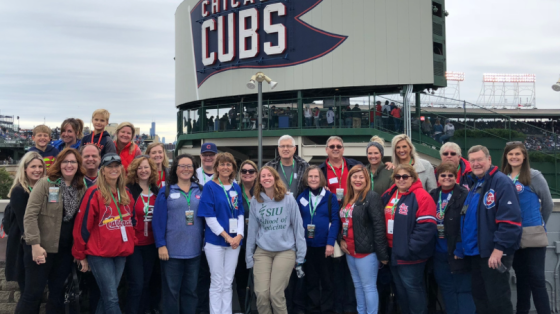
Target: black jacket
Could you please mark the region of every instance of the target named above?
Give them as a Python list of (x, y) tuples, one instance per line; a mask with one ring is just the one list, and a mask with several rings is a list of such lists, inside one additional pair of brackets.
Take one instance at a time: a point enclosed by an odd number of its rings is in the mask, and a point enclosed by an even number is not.
[[(301, 194), (305, 188), (303, 184), (303, 176), (305, 172), (309, 166), (309, 163), (302, 158), (294, 154), (293, 158), (295, 161), (297, 168), (296, 172), (297, 176), (296, 180), (298, 180), (297, 189), (296, 193), (294, 193), (294, 198)], [(279, 174), (281, 171), (280, 164), (281, 162), (280, 157), (276, 157), (276, 158), (272, 160), (265, 164), (265, 166), (269, 166), (275, 169)], [(290, 188), (288, 185), (287, 190), (288, 188), (288, 192)]]
[[(444, 228), (445, 238), (447, 239), (448, 247), (448, 260), (450, 267), (451, 273), (458, 273), (470, 271), (469, 264), (463, 259), (454, 259), (454, 253), (457, 242), (461, 242), (461, 213), (463, 205), (468, 195), (468, 190), (464, 187), (458, 184), (456, 184), (453, 190), (453, 194), (445, 211), (444, 222)], [(442, 188), (441, 186), (436, 189), (432, 190), (430, 194), (437, 206), (439, 199), (439, 194)]]
[[(137, 183), (133, 183), (135, 184), (127, 184), (126, 186), (131, 194), (133, 198), (133, 200), (131, 200), (132, 206), (132, 208), (135, 208), (137, 202), (143, 190), (141, 186)], [(150, 185), (150, 189), (153, 194), (157, 196), (159, 191), (159, 188), (155, 185)], [(133, 224), (136, 225), (136, 223), (133, 219)]]
[(356, 253), (376, 253), (378, 261), (389, 261), (388, 250), (388, 244), (386, 236), (386, 232), (384, 210), (380, 196), (375, 191), (369, 191), (364, 201), (356, 201), (352, 214), (355, 247)]
[(30, 194), (25, 191), (22, 186), (18, 184), (13, 189), (10, 196), (10, 205), (12, 209), (12, 212), (15, 216), (15, 225), (11, 226), (10, 231), (7, 238), (6, 259), (5, 276), (8, 281), (17, 281), (24, 278), (23, 249), (21, 238), (24, 232), (23, 221), (29, 197)]

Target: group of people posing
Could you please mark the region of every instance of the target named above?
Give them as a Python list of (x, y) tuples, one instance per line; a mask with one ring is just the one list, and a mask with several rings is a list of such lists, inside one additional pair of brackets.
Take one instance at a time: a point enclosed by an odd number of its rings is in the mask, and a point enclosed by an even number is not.
[[(551, 313), (544, 278), (544, 262), (547, 240), (544, 226), (552, 210), (551, 194), (541, 173), (530, 168), (527, 151), (521, 142), (508, 143), (504, 151), (501, 172), (493, 164), (487, 147), (472, 146), (464, 159), (457, 144), (449, 142), (440, 147), (442, 162), (435, 170), (431, 163), (419, 157), (408, 135), (396, 135), (391, 142), (391, 162), (384, 163), (385, 141), (375, 136), (365, 148), (368, 164), (344, 157), (344, 142), (335, 135), (326, 140), (327, 160), (317, 167), (297, 156), (295, 140), (287, 134), (278, 140), (278, 157), (259, 169), (251, 159), (238, 163), (230, 153), (219, 153), (214, 143), (202, 143), (200, 160), (186, 153), (176, 157), (171, 166), (161, 144), (150, 144), (143, 156), (129, 140), (135, 135), (132, 123), (119, 129), (116, 142), (102, 135), (109, 115), (97, 110), (92, 117), (95, 133), (77, 144), (65, 140), (60, 152), (47, 163), (38, 152), (28, 152), (22, 160), (9, 196), (16, 223), (9, 233), (7, 280), (18, 280), (22, 293), (15, 313), (37, 313), (44, 288), (49, 285), (48, 313), (63, 313), (64, 284), (74, 263), (85, 276), (91, 271), (94, 280), (90, 280), (90, 313), (120, 313), (118, 288), (123, 272), (127, 283), (125, 313), (144, 313), (153, 309), (169, 313), (232, 314), (233, 282), (235, 278), (240, 305), (251, 306), (245, 291), (252, 277), (258, 313), (383, 313), (392, 290), (396, 295), (401, 313), (428, 313), (425, 279), (426, 265), (431, 264), (447, 313), (513, 313), (508, 269), (513, 266), (517, 277), (517, 313), (529, 312), (531, 295), (539, 313)], [(158, 301), (150, 291), (155, 271), (160, 271), (161, 297)], [(70, 129), (79, 136), (81, 130), (68, 118), (60, 129)], [(49, 146), (47, 140), (36, 149), (45, 152)], [(41, 144), (40, 127), (33, 139)]]

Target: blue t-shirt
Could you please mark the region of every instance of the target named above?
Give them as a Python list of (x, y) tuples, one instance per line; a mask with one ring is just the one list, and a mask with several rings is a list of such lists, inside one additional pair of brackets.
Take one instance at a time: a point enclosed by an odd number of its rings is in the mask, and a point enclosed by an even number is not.
[(447, 245), (448, 245), (446, 237), (440, 237), (439, 231), (440, 225), (444, 225), (444, 217), (447, 210), (447, 204), (448, 204), (452, 194), (452, 192), (446, 192), (441, 191), (438, 201), (437, 205), (436, 220), (438, 226), (438, 230), (436, 233), (436, 252), (447, 253), (448, 251)]
[[(244, 212), (243, 201), (241, 197), (242, 193), (240, 187), (234, 182), (227, 192), (227, 198), (222, 186), (212, 181), (204, 185), (204, 188), (198, 210), (198, 217), (215, 217), (224, 230), (227, 232), (229, 231), (229, 219), (234, 218), (237, 220), (239, 215), (243, 216)], [(208, 226), (205, 230), (205, 239), (207, 243), (219, 246), (229, 246), (229, 245), (222, 236), (215, 235)], [(232, 237), (237, 236), (237, 234), (227, 233)], [(231, 205), (234, 205), (233, 210)]]
[(466, 214), (462, 217), (461, 224), (462, 245), (464, 253), (464, 255), (473, 256), (480, 255), (478, 244), (478, 221), (477, 219), (478, 205), (480, 198), (481, 187), (483, 182), (483, 180), (477, 183), (469, 193), (465, 201), (464, 205), (468, 206)]

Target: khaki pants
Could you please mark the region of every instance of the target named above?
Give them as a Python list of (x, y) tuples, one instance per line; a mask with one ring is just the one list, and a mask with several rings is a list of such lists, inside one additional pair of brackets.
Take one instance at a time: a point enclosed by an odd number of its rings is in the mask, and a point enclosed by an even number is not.
[(353, 118), (353, 128), (361, 128), (361, 118)]
[(254, 291), (257, 297), (257, 307), (259, 314), (288, 314), (284, 291), (288, 285), (291, 274), (295, 264), (295, 259), (296, 255), (294, 251), (290, 250), (279, 252), (269, 252), (257, 247), (254, 256)]

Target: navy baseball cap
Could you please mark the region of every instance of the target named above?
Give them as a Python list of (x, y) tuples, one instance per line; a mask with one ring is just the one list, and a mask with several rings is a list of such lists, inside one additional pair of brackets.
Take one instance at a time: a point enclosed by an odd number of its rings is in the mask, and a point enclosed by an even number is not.
[(216, 154), (218, 153), (216, 145), (213, 143), (203, 143), (201, 149), (201, 155), (202, 153), (211, 152)]

